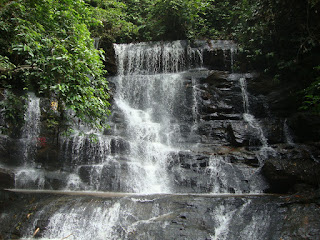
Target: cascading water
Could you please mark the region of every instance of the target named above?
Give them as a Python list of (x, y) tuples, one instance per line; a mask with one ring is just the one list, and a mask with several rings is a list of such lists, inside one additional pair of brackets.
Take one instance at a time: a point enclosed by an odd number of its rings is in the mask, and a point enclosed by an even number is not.
[[(97, 134), (96, 142), (92, 142), (87, 136), (75, 133), (70, 137), (60, 137), (60, 160), (62, 168), (48, 172), (42, 169), (33, 168), (19, 172), (16, 176), (16, 188), (106, 191), (144, 193), (181, 193), (186, 192), (195, 193), (255, 193), (263, 191), (264, 187), (257, 170), (244, 165), (234, 164), (229, 160), (235, 156), (219, 156), (215, 150), (217, 146), (226, 145), (225, 149), (231, 149), (228, 131), (222, 133), (220, 128), (228, 128), (227, 124), (236, 130), (244, 124), (238, 118), (240, 112), (219, 99), (216, 107), (207, 97), (210, 84), (203, 81), (213, 72), (206, 68), (208, 58), (214, 57), (221, 51), (222, 59), (215, 60), (214, 64), (222, 62), (221, 66), (226, 67), (226, 63), (231, 60), (228, 69), (232, 68), (233, 55), (236, 51), (235, 45), (228, 41), (197, 41), (191, 45), (188, 41), (177, 41), (173, 42), (164, 42), (129, 44), (114, 44), (118, 70), (118, 75), (109, 79), (116, 87), (113, 113), (110, 124), (111, 128), (107, 134)], [(249, 102), (244, 79), (238, 73), (227, 77), (227, 84), (235, 85), (240, 82), (245, 113), (244, 118), (258, 134), (263, 146), (268, 145), (261, 128), (248, 112)], [(40, 113), (39, 100), (34, 100), (27, 110), (35, 113), (33, 105), (38, 105), (38, 119)], [(222, 84), (214, 91), (231, 92), (231, 87)], [(27, 133), (30, 138), (36, 138), (37, 133)], [(223, 139), (216, 139), (220, 134)]]
[(273, 155), (277, 155), (273, 148), (269, 147), (267, 138), (265, 136), (262, 128), (259, 123), (254, 116), (254, 115), (250, 114), (249, 109), (249, 98), (247, 90), (247, 86), (245, 77), (241, 77), (239, 80), (240, 83), (243, 100), (243, 107), (244, 111), (243, 118), (253, 129), (255, 129), (257, 135), (262, 145), (262, 147), (260, 151), (260, 157), (259, 159), (261, 163), (261, 167), (263, 165), (263, 161), (267, 158), (269, 154)]
[[(115, 103), (124, 116), (126, 127), (125, 139), (130, 145), (127, 180), (129, 184), (126, 191), (150, 193), (161, 192), (201, 192), (201, 191), (218, 193), (225, 192), (252, 192), (261, 191), (251, 186), (243, 187), (241, 183), (247, 172), (246, 168), (236, 167), (223, 158), (206, 156), (200, 157), (194, 153), (199, 151), (196, 146), (201, 143), (199, 132), (203, 120), (199, 119), (198, 107), (201, 89), (199, 82), (210, 74), (207, 68), (203, 68), (204, 48), (192, 48), (185, 40), (168, 43), (155, 43), (125, 44), (115, 45), (115, 52), (117, 57), (118, 71), (118, 76), (111, 80), (116, 83), (117, 93), (115, 97)], [(216, 49), (220, 47), (226, 54), (228, 49), (231, 55), (235, 52), (232, 47), (232, 54), (228, 45), (221, 42), (214, 44), (212, 41), (209, 49)], [(204, 159), (199, 164), (195, 163), (197, 158)]]
[(36, 170), (35, 158), (38, 144), (39, 140), (40, 128), (40, 114), (41, 116), (40, 107), (40, 98), (36, 97), (33, 93), (29, 93), (27, 103), (27, 110), (24, 117), (24, 125), (22, 131), (22, 139), (21, 137), (22, 145), (22, 166), (16, 170), (15, 179), (15, 184), (16, 188), (37, 188), (42, 189), (44, 186), (44, 172)]
[(294, 145), (293, 135), (287, 123), (287, 119), (285, 119), (284, 122), (283, 126), (284, 136), (286, 140), (286, 142), (290, 145)]
[(180, 72), (185, 69), (191, 63), (187, 60), (198, 58), (192, 62), (201, 66), (201, 59), (197, 53), (191, 49), (186, 50), (185, 42), (177, 41), (177, 42), (161, 44), (161, 43), (151, 45), (143, 43), (136, 45), (132, 44), (126, 45), (115, 45), (115, 51), (119, 68), (116, 80), (117, 92), (115, 99), (116, 104), (123, 113), (128, 126), (127, 129), (127, 137), (130, 144), (130, 160), (128, 164), (130, 177), (131, 187), (135, 192), (171, 192), (171, 185), (167, 170), (167, 163), (169, 154), (177, 149), (181, 141), (180, 126), (180, 121), (177, 115), (182, 107), (181, 104), (187, 104), (185, 91), (187, 83)]
[(268, 145), (266, 137), (264, 135), (263, 131), (261, 127), (253, 115), (249, 113), (249, 100), (246, 83), (246, 79), (243, 77), (239, 78), (242, 94), (243, 100), (243, 104), (244, 112), (243, 117), (246, 122), (256, 130), (262, 145), (264, 146), (262, 147), (267, 147)]
[(23, 151), (23, 161), (25, 165), (29, 165), (34, 163), (35, 156), (36, 152), (36, 147), (37, 147), (40, 130), (40, 98), (36, 97), (33, 93), (29, 93), (28, 98), (28, 102), (27, 111), (24, 118), (25, 123), (22, 131)]

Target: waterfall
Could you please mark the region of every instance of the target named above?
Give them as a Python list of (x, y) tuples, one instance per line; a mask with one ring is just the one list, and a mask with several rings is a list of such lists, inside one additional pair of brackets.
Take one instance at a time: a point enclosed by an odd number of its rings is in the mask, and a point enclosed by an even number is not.
[(36, 97), (33, 93), (29, 93), (28, 96), (28, 101), (27, 110), (24, 117), (24, 124), (22, 132), (23, 150), (23, 157), (24, 165), (33, 165), (36, 151), (36, 148), (39, 140), (40, 126), (40, 98)]
[[(102, 133), (96, 133), (95, 142), (90, 139), (91, 130), (82, 128), (82, 132), (77, 130), (69, 137), (60, 136), (60, 153), (58, 161), (60, 165), (58, 169), (46, 168), (46, 161), (35, 166), (32, 154), (35, 154), (36, 146), (34, 140), (39, 138), (39, 124), (40, 114), (39, 99), (34, 96), (30, 96), (24, 136), (31, 145), (27, 149), (29, 164), (16, 170), (16, 188), (33, 189), (51, 189), (60, 190), (125, 192), (145, 194), (164, 193), (261, 193), (265, 187), (257, 168), (241, 164), (234, 164), (234, 160), (242, 162), (245, 157), (233, 156), (230, 129), (235, 138), (241, 134), (244, 124), (249, 125), (264, 147), (267, 148), (267, 141), (258, 122), (249, 112), (249, 100), (245, 79), (239, 74), (228, 74), (226, 82), (214, 88), (210, 89), (206, 79), (217, 70), (208, 70), (208, 57), (215, 57), (217, 52), (221, 56), (213, 62), (225, 66), (226, 56), (230, 55), (231, 61), (236, 50), (233, 42), (223, 41), (196, 41), (192, 44), (187, 41), (175, 41), (173, 42), (163, 42), (128, 44), (114, 44), (118, 74), (108, 79), (115, 87), (113, 114), (110, 118), (110, 129)], [(235, 84), (240, 81), (244, 112), (243, 119), (238, 119), (238, 113), (227, 103), (219, 99), (217, 104), (207, 96), (214, 94), (221, 93), (238, 95), (239, 88), (230, 88), (229, 84)], [(226, 150), (225, 154), (218, 153), (220, 148)]]
[(265, 136), (262, 128), (260, 124), (254, 116), (254, 115), (250, 114), (249, 107), (249, 95), (247, 89), (247, 85), (245, 77), (241, 77), (239, 80), (240, 84), (243, 101), (243, 110), (244, 108), (243, 119), (254, 129), (255, 129), (257, 135), (262, 145), (262, 147), (260, 150), (260, 157), (259, 155), (260, 164), (262, 167), (264, 161), (268, 156), (269, 154), (273, 155), (277, 154), (275, 150), (268, 145), (268, 140)]
[[(130, 187), (135, 192), (170, 192), (170, 181), (167, 170), (167, 160), (170, 153), (179, 147), (179, 143), (181, 140), (179, 119), (175, 115), (180, 107), (186, 97), (185, 93), (186, 83), (180, 71), (184, 70), (194, 52), (186, 50), (181, 41), (171, 43), (156, 43), (151, 45), (143, 43), (135, 45), (131, 44), (114, 45), (119, 68), (116, 80), (117, 88), (117, 94), (115, 98), (116, 104), (124, 114), (125, 121), (127, 122), (127, 137), (130, 143), (130, 162), (128, 163), (130, 178)], [(186, 56), (186, 52), (189, 52), (190, 56)], [(199, 61), (201, 64), (201, 57)]]
[[(231, 56), (235, 51), (233, 46), (224, 41), (210, 42), (210, 46), (204, 46), (199, 42), (200, 48), (191, 47), (186, 41), (165, 42), (130, 44), (114, 44), (118, 70), (118, 75), (112, 80), (116, 85), (117, 92), (115, 96), (115, 104), (124, 116), (125, 130), (123, 136), (130, 145), (130, 149), (128, 153), (126, 167), (128, 171), (125, 182), (125, 190), (131, 192), (149, 193), (194, 192), (204, 191), (215, 193), (224, 193), (261, 192), (259, 185), (255, 183), (258, 179), (253, 180), (255, 171), (233, 165), (225, 158), (203, 156), (199, 157), (190, 150), (190, 141), (195, 152), (199, 151), (196, 147), (201, 145), (199, 130), (203, 125), (203, 120), (199, 119), (199, 101), (201, 89), (198, 85), (201, 79), (205, 78), (210, 74), (208, 70), (204, 68), (204, 51), (219, 49), (223, 50), (225, 54), (229, 51)], [(248, 96), (244, 95), (244, 103), (248, 109)], [(197, 158), (204, 160), (197, 164)], [(263, 134), (260, 127), (261, 134), (263, 140)], [(268, 142), (264, 138), (264, 143)]]
[(243, 77), (242, 76), (239, 80), (240, 83), (243, 100), (243, 106), (244, 112), (243, 117), (246, 122), (257, 131), (257, 134), (263, 146), (264, 147), (268, 147), (268, 145), (267, 138), (266, 138), (260, 125), (256, 119), (249, 111), (249, 100), (247, 88), (246, 79)]
[(44, 172), (36, 169), (35, 159), (38, 143), (39, 145), (40, 123), (40, 114), (41, 116), (40, 107), (40, 98), (36, 97), (34, 93), (28, 93), (27, 108), (24, 118), (24, 125), (22, 129), (22, 139), (21, 137), (22, 145), (22, 150), (23, 166), (16, 169), (15, 180), (15, 188), (30, 188), (43, 189), (44, 185)]

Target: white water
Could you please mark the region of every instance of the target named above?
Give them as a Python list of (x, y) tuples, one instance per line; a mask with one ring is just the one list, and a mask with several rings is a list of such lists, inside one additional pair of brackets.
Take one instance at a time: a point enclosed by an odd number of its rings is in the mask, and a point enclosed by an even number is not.
[(40, 107), (40, 98), (36, 97), (33, 93), (29, 93), (28, 96), (28, 101), (27, 110), (24, 117), (24, 121), (25, 121), (22, 132), (23, 150), (23, 161), (25, 165), (30, 165), (34, 164), (34, 156), (36, 152), (36, 148), (39, 142), (40, 124), (40, 114), (41, 116)]
[(29, 187), (38, 189), (42, 189), (44, 186), (44, 173), (36, 169), (35, 158), (37, 147), (40, 142), (39, 136), (40, 132), (40, 114), (41, 116), (40, 108), (40, 98), (36, 97), (33, 93), (29, 93), (27, 103), (27, 110), (24, 117), (24, 125), (22, 131), (21, 144), (22, 142), (22, 166), (15, 170), (15, 187), (18, 188), (24, 187), (29, 188)]
[(255, 115), (250, 114), (249, 107), (249, 95), (247, 90), (247, 86), (246, 79), (243, 77), (242, 76), (239, 80), (241, 88), (242, 95), (243, 101), (243, 107), (244, 111), (243, 118), (250, 126), (256, 130), (256, 134), (261, 142), (263, 151), (272, 151), (272, 150), (268, 145), (268, 141), (264, 134), (263, 130), (261, 126), (254, 116)]
[[(191, 48), (184, 40), (167, 43), (146, 43), (114, 45), (118, 68), (118, 75), (115, 79), (117, 92), (115, 96), (115, 103), (124, 115), (126, 125), (126, 139), (130, 144), (130, 151), (128, 164), (127, 187), (128, 191), (147, 193), (170, 193), (176, 177), (188, 182), (188, 173), (182, 169), (176, 169), (174, 173), (168, 170), (170, 154), (178, 154), (181, 150), (188, 151), (188, 146), (184, 145), (185, 138), (181, 130), (182, 126), (190, 127), (192, 134), (198, 126), (197, 93), (197, 77), (207, 77), (206, 72), (202, 73), (203, 61), (203, 49)], [(236, 192), (241, 191), (239, 186), (235, 186), (239, 176), (234, 175), (241, 174), (232, 170), (233, 174), (229, 180), (215, 180), (218, 169), (209, 167), (208, 172), (212, 179), (206, 182), (212, 184), (216, 181), (225, 181), (218, 186), (212, 192), (228, 192), (228, 188), (234, 188)], [(226, 47), (226, 42), (211, 42), (211, 49), (219, 48), (225, 51), (230, 50), (229, 46)], [(193, 76), (189, 77), (190, 73), (183, 71), (193, 66)], [(228, 186), (232, 182), (233, 186)]]
[[(118, 63), (117, 92), (115, 99), (116, 104), (123, 113), (127, 124), (127, 137), (130, 143), (129, 177), (128, 182), (129, 186), (134, 192), (153, 193), (166, 193), (171, 192), (169, 179), (167, 169), (166, 171), (168, 155), (177, 148), (181, 137), (179, 134), (179, 126), (174, 116), (177, 105), (177, 101), (182, 101), (176, 97), (183, 94), (185, 86), (180, 73), (174, 73), (184, 68), (187, 63), (187, 58), (181, 42), (177, 41), (169, 44), (157, 44), (150, 46), (149, 44), (127, 45), (114, 45)], [(174, 72), (169, 75), (168, 72)]]
[[(51, 216), (49, 224), (43, 234), (44, 238), (52, 239), (53, 236), (58, 239), (68, 237), (68, 239), (94, 239), (99, 240), (110, 239), (119, 239), (115, 231), (119, 223), (120, 203), (110, 204), (106, 203), (101, 206), (97, 204), (94, 208), (92, 203), (83, 204), (79, 202), (71, 206), (66, 205), (53, 215)], [(86, 217), (82, 217), (84, 213)]]

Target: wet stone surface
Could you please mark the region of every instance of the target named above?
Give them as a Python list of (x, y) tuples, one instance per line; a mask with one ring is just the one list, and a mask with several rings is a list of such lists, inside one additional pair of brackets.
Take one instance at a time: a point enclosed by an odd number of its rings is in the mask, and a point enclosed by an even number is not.
[[(77, 196), (43, 193), (17, 193), (1, 192), (1, 211), (2, 227), (0, 231), (0, 235), (5, 239), (31, 238), (34, 232), (39, 228), (36, 238), (63, 238), (72, 234), (75, 239), (174, 239), (273, 239), (319, 239), (320, 224), (316, 216), (320, 214), (319, 205), (319, 197), (298, 195), (276, 196), (217, 196), (183, 195), (149, 195), (118, 197), (111, 197)], [(92, 222), (93, 218), (100, 222)]]

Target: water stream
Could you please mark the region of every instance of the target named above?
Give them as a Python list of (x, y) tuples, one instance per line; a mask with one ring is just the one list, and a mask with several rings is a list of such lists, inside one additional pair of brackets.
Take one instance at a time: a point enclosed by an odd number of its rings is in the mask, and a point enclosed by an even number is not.
[(261, 142), (262, 146), (260, 150), (260, 155), (259, 159), (260, 161), (260, 165), (263, 166), (263, 163), (266, 158), (270, 155), (275, 155), (277, 154), (275, 150), (271, 147), (270, 147), (268, 143), (268, 139), (266, 138), (262, 128), (259, 122), (255, 117), (254, 115), (250, 114), (249, 107), (249, 95), (247, 89), (246, 77), (241, 77), (239, 80), (241, 88), (241, 90), (243, 101), (243, 107), (244, 111), (243, 118), (256, 132), (256, 134)]
[(22, 145), (22, 166), (16, 169), (15, 178), (15, 184), (16, 188), (28, 188), (36, 186), (36, 188), (41, 189), (44, 187), (44, 172), (36, 169), (36, 164), (35, 162), (37, 147), (40, 141), (39, 139), (40, 129), (40, 114), (41, 116), (40, 107), (40, 98), (36, 97), (34, 93), (29, 93), (27, 101), (27, 110), (24, 117), (25, 122), (22, 131), (22, 135), (21, 139)]

